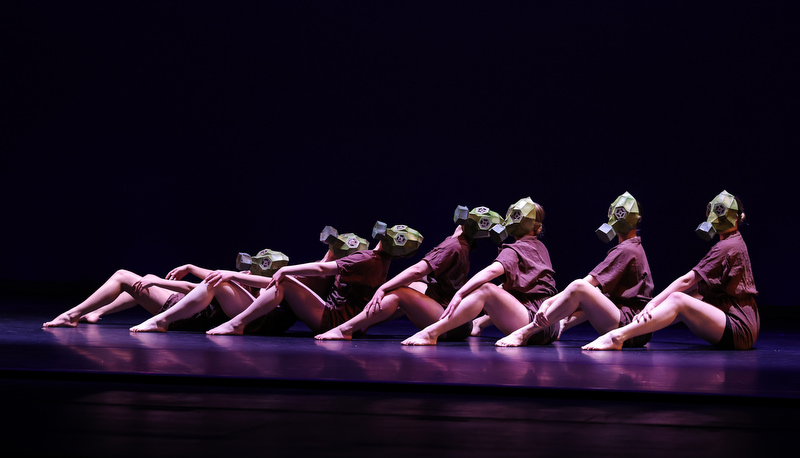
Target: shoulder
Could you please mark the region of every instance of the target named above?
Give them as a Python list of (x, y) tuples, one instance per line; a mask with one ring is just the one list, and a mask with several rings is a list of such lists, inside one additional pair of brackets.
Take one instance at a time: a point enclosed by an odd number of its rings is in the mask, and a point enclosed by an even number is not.
[(374, 250), (361, 250), (343, 257), (336, 260), (337, 265), (341, 266), (346, 265), (351, 265), (369, 261), (374, 260), (380, 259), (380, 253)]

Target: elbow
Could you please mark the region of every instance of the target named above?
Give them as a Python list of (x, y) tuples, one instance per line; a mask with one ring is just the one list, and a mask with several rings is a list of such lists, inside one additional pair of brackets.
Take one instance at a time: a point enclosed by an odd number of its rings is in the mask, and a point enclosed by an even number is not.
[(679, 279), (682, 287), (681, 290), (685, 290), (690, 288), (697, 283), (697, 278), (696, 273), (692, 270)]

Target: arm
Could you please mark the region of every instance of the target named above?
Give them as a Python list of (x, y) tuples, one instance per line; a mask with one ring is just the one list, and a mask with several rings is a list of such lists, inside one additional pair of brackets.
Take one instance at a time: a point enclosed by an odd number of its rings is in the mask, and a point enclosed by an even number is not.
[(338, 274), (338, 266), (334, 260), (327, 262), (317, 262), (281, 267), (271, 278), (258, 275), (251, 275), (247, 273), (228, 271), (223, 270), (211, 272), (204, 280), (212, 286), (215, 286), (221, 282), (226, 281), (236, 281), (242, 285), (260, 288), (267, 288), (273, 285), (282, 279), (285, 275), (300, 276), (328, 276)]
[(678, 292), (690, 292), (694, 290), (700, 279), (693, 270), (675, 280), (666, 288), (649, 302), (646, 306), (636, 317), (648, 313), (662, 302), (673, 293)]
[(504, 274), (505, 272), (504, 267), (499, 262), (495, 261), (488, 266), (480, 271), (469, 280), (458, 290), (442, 315), (440, 319), (448, 318), (456, 309), (463, 298), (484, 284)]
[(391, 291), (403, 286), (407, 286), (412, 283), (420, 280), (432, 272), (432, 270), (427, 262), (423, 260), (409, 267), (393, 278), (382, 285), (379, 289), (385, 292)]
[(155, 286), (159, 287), (180, 293), (187, 293), (196, 287), (196, 283), (189, 282), (185, 281), (161, 279), (153, 276), (149, 276), (134, 284), (134, 288), (140, 295), (143, 291), (151, 286)]
[(329, 261), (325, 262), (315, 262), (283, 267), (281, 268), (273, 275), (272, 280), (269, 284), (270, 286), (279, 282), (287, 275), (294, 276), (317, 277), (323, 276), (324, 277), (336, 275), (339, 271), (338, 264), (334, 261)]
[(208, 269), (201, 268), (197, 266), (190, 264), (186, 264), (175, 268), (170, 271), (165, 277), (168, 280), (181, 280), (185, 275), (190, 274), (200, 279), (206, 278), (212, 271)]
[[(534, 317), (533, 323), (540, 326), (549, 326), (550, 324), (545, 315), (547, 311), (552, 304), (563, 292), (563, 291), (559, 293), (546, 299), (540, 306)], [(600, 285), (598, 281), (593, 275), (588, 275), (582, 279), (591, 285), (591, 286), (596, 287)]]
[(420, 280), (433, 271), (430, 266), (426, 261), (422, 260), (404, 270), (399, 274), (379, 287), (365, 308), (368, 314), (380, 310), (380, 303), (387, 292), (394, 290)]

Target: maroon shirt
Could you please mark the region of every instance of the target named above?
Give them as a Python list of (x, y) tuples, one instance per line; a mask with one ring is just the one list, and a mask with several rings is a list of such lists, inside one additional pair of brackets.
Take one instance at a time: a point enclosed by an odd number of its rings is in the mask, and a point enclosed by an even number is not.
[(468, 242), (462, 235), (458, 237), (449, 237), (429, 252), (422, 260), (428, 264), (432, 271), (425, 280), (428, 285), (425, 294), (444, 306), (448, 304), (457, 290), (465, 284), (468, 276), (470, 265), (469, 255), (470, 247)]
[(531, 302), (535, 302), (543, 298), (551, 296), (557, 293), (549, 253), (545, 246), (535, 235), (525, 235), (511, 244), (502, 245), (500, 252), (495, 260), (503, 266), (505, 272), (503, 288), (513, 294), (519, 299), (521, 295)]
[(339, 269), (325, 299), (326, 305), (330, 308), (338, 308), (345, 307), (362, 309), (372, 297), (377, 289), (386, 281), (391, 260), (391, 256), (382, 251), (368, 250), (362, 250), (346, 256), (335, 261)]
[(755, 299), (758, 292), (755, 286), (748, 251), (741, 234), (737, 231), (716, 243), (709, 252), (692, 270), (701, 278), (698, 284), (698, 291), (702, 296), (704, 301), (717, 307), (727, 314), (730, 320), (736, 348), (750, 348), (756, 340), (760, 327), (760, 319)]
[[(504, 282), (502, 287), (518, 300), (528, 309), (529, 321), (532, 321), (542, 302), (549, 297), (557, 293), (549, 253), (545, 246), (535, 235), (525, 235), (511, 244), (503, 244), (495, 261), (503, 265), (504, 273)], [(551, 343), (557, 336), (557, 326), (551, 325), (537, 332), (528, 339), (528, 345), (542, 345)]]
[(626, 306), (638, 312), (651, 300), (654, 287), (650, 267), (641, 243), (641, 238), (637, 236), (623, 241), (610, 250), (607, 254), (606, 258), (591, 271), (590, 275), (596, 279), (600, 285), (602, 292), (617, 306)]

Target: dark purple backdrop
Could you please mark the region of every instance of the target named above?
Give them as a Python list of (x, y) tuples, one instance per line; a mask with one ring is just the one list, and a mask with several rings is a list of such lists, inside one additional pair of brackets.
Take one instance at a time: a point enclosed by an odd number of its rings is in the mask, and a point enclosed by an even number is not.
[[(314, 260), (325, 251), (317, 236), (324, 225), (368, 236), (375, 220), (409, 224), (425, 234), (424, 252), (452, 232), (455, 205), (486, 205), (502, 213), (518, 198), (530, 195), (547, 209), (546, 236), (560, 287), (587, 273), (609, 250), (594, 235), (614, 197), (627, 190), (642, 202), (644, 239), (657, 289), (691, 268), (711, 246), (693, 235), (707, 204), (722, 188), (742, 196), (751, 224), (744, 229), (763, 305), (796, 305), (793, 262), (799, 254), (792, 236), (798, 222), (790, 184), (795, 179), (798, 117), (797, 15), (791, 7), (726, 2), (715, 5), (675, 2), (292, 2), (282, 6), (233, 5), (228, 2), (37, 2), (2, 8), (3, 80), (2, 189), (5, 207), (2, 283), (7, 292), (95, 286), (118, 268), (161, 274), (183, 262), (231, 269), (237, 251), (282, 250), (296, 263)], [(475, 255), (475, 269), (493, 260), (496, 249), (487, 242)], [(420, 257), (394, 262), (394, 273)]]

